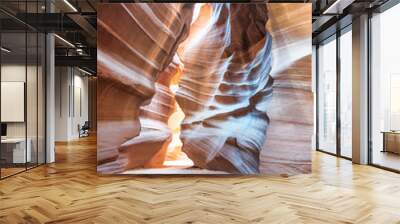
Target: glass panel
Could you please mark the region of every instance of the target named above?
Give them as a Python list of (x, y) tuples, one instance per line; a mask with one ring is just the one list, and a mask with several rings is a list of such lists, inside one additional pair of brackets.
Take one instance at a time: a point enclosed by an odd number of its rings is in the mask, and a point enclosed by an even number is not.
[(341, 71), (340, 84), (340, 108), (341, 130), (341, 155), (350, 158), (352, 157), (352, 34), (351, 30), (347, 32), (340, 37), (340, 67)]
[(372, 111), (371, 115), (372, 125), (372, 163), (400, 171), (400, 100), (400, 64), (398, 58), (398, 52), (400, 52), (400, 43), (399, 45), (400, 33), (393, 27), (397, 27), (400, 20), (400, 5), (397, 5), (392, 8), (380, 14), (375, 15), (372, 19), (372, 72), (372, 78), (371, 82), (372, 88), (372, 96), (371, 105)]
[(318, 146), (320, 150), (326, 151), (332, 153), (336, 153), (336, 41), (335, 39), (323, 45), (318, 48), (318, 95), (318, 114), (319, 120), (318, 135), (319, 137), (318, 142)]
[(38, 39), (39, 37), (38, 46), (38, 75), (37, 79), (38, 83), (38, 136), (38, 164), (42, 164), (45, 163), (45, 62), (46, 58), (45, 49), (45, 35), (39, 32)]
[(37, 65), (38, 61), (38, 51), (37, 47), (38, 43), (38, 38), (37, 33), (33, 32), (31, 33), (27, 33), (27, 54), (28, 52), (27, 59), (27, 97), (26, 101), (27, 105), (26, 111), (27, 109), (27, 148), (30, 153), (28, 153), (29, 157), (27, 167), (33, 167), (37, 165), (38, 155), (37, 151), (38, 149), (37, 137), (38, 127), (37, 120), (38, 112), (37, 102), (38, 94), (37, 82), (38, 80), (38, 69)]
[[(26, 108), (27, 114), (27, 150), (31, 152), (30, 155), (30, 159), (28, 159), (27, 167), (29, 168), (37, 166), (38, 160), (38, 141), (37, 137), (38, 129), (38, 69), (38, 33), (34, 30), (27, 29), (27, 78), (26, 82), (27, 90)], [(38, 1), (33, 1), (27, 3), (26, 13), (37, 13), (39, 10)]]
[(30, 150), (26, 151), (26, 122), (25, 115), (26, 81), (27, 68), (26, 65), (26, 33), (1, 33), (1, 40), (2, 48), (7, 50), (1, 50), (1, 116), (2, 128), (3, 130), (1, 143), (2, 177), (8, 176), (25, 170), (26, 162), (30, 160)]
[[(36, 31), (20, 22), (10, 17), (6, 23), (0, 23), (1, 56), (0, 60), (1, 70), (1, 102), (2, 140), (0, 146), (0, 178), (8, 176), (45, 162), (45, 71), (44, 67), (45, 63), (45, 35)], [(12, 14), (33, 13), (43, 13), (45, 10), (45, 0), (39, 1), (1, 1), (0, 6)], [(4, 19), (9, 17), (0, 11), (0, 17)]]

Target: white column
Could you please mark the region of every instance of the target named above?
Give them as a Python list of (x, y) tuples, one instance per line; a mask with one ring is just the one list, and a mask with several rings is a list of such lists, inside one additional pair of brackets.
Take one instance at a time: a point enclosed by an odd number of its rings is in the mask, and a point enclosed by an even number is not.
[(353, 162), (359, 164), (368, 164), (368, 15), (363, 15), (353, 20), (352, 29), (352, 48), (353, 52), (352, 59), (353, 65), (352, 93), (353, 97), (352, 102), (352, 152)]
[(55, 161), (55, 147), (54, 143), (55, 123), (55, 49), (54, 34), (47, 34), (46, 39), (46, 60), (47, 64), (46, 71), (46, 116), (47, 114), (46, 121), (46, 163), (51, 163)]
[(317, 100), (316, 96), (317, 92), (317, 84), (316, 82), (317, 68), (316, 64), (319, 63), (315, 60), (317, 60), (316, 53), (317, 55), (317, 49), (315, 45), (312, 45), (312, 88), (314, 104), (313, 103), (314, 108), (313, 113), (314, 111), (314, 130), (312, 138), (312, 149), (315, 150), (317, 149), (316, 142), (317, 142), (316, 135), (317, 137), (316, 133), (317, 127), (316, 128), (317, 120), (317, 107), (316, 109), (317, 104)]

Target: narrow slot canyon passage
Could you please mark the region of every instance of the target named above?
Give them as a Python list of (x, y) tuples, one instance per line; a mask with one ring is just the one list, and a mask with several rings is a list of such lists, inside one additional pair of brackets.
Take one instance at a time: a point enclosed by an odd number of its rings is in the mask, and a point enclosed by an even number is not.
[[(180, 139), (181, 129), (181, 124), (185, 116), (179, 104), (175, 100), (175, 110), (169, 118), (168, 122), (168, 126), (172, 132), (172, 140), (168, 145), (167, 150), (166, 157), (163, 165), (167, 167), (182, 168), (188, 168), (194, 165), (192, 160), (182, 151), (182, 147), (183, 143)], [(175, 94), (178, 89), (178, 84), (171, 84), (170, 87), (171, 91)]]
[[(127, 169), (124, 173), (131, 174), (141, 173), (152, 174), (177, 174), (182, 172), (182, 170), (187, 170), (187, 173), (191, 173), (195, 170), (193, 161), (182, 151), (183, 144), (180, 138), (181, 132), (181, 125), (185, 117), (185, 115), (178, 103), (175, 97), (179, 87), (179, 83), (184, 66), (176, 53), (173, 60), (163, 73), (157, 79), (156, 84), (155, 93), (151, 99), (150, 103), (141, 107), (140, 118), (142, 129), (140, 134), (131, 140), (142, 139), (152, 143), (145, 148), (141, 147), (143, 140), (137, 140), (138, 143), (133, 144), (130, 150), (133, 153), (127, 154), (128, 160), (133, 161), (142, 156), (141, 152), (148, 152), (147, 160), (144, 160)], [(148, 137), (144, 137), (147, 133), (151, 133)]]
[[(102, 79), (117, 78), (110, 89), (121, 95), (118, 83), (126, 84), (119, 73), (113, 73), (116, 64), (142, 69), (131, 79), (133, 88), (128, 89), (140, 97), (126, 96), (121, 105), (133, 104), (128, 108), (124, 108), (123, 113), (115, 115), (110, 113), (116, 111), (114, 99), (101, 111), (112, 114), (103, 116), (105, 125), (98, 140), (99, 152), (99, 173), (154, 174), (281, 174), (290, 175), (310, 172), (311, 166), (309, 147), (313, 129), (313, 101), (311, 87), (311, 49), (309, 45), (311, 24), (304, 21), (310, 21), (310, 6), (267, 4), (244, 5), (238, 4), (197, 4), (192, 7), (177, 4), (150, 6), (156, 12), (163, 11), (180, 12), (171, 14), (167, 32), (148, 33), (137, 25), (142, 18), (132, 19), (129, 15), (114, 10), (127, 11), (122, 5), (116, 5), (115, 9), (105, 8), (100, 19), (101, 41), (99, 49), (105, 52), (99, 59), (99, 63), (104, 66)], [(117, 37), (110, 27), (120, 27), (115, 46), (122, 50), (125, 42), (140, 49), (141, 55), (132, 54), (129, 50), (118, 52), (108, 44)], [(108, 19), (112, 15), (125, 16), (132, 28), (128, 30), (121, 28), (115, 21)], [(124, 129), (113, 130), (113, 120), (120, 115), (125, 120)], [(131, 39), (133, 33), (142, 34), (143, 39), (139, 44)], [(139, 5), (130, 5), (128, 11), (141, 10)], [(112, 98), (106, 93), (99, 95), (106, 99)], [(143, 48), (145, 43), (155, 47), (150, 49)], [(148, 25), (160, 26), (147, 19)], [(131, 57), (125, 58), (119, 57), (122, 53)], [(146, 16), (157, 18), (155, 13)], [(116, 60), (109, 64), (109, 58)], [(298, 113), (290, 114), (295, 109)]]

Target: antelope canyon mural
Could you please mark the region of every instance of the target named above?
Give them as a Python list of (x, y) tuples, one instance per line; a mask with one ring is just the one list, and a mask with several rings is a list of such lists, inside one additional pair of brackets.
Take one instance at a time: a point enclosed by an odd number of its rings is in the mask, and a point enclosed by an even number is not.
[(109, 3), (100, 5), (98, 12), (98, 127), (97, 148), (98, 172), (102, 174), (258, 174), (291, 175), (311, 172), (311, 142), (313, 130), (313, 97), (311, 81), (311, 4), (277, 3), (130, 3), (123, 4)]

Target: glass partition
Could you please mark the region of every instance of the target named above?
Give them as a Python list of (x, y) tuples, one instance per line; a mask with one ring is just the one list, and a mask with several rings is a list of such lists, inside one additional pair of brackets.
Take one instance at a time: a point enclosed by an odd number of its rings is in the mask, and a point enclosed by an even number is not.
[(400, 51), (400, 34), (396, 28), (400, 19), (400, 3), (384, 12), (373, 16), (371, 20), (372, 38), (372, 51), (371, 97), (370, 106), (371, 134), (372, 145), (370, 157), (372, 164), (395, 170), (400, 171), (400, 66), (398, 54)]
[(37, 86), (38, 82), (38, 65), (37, 67), (38, 59), (38, 47), (37, 49), (38, 41), (38, 34), (33, 32), (27, 32), (27, 78), (26, 82), (27, 94), (26, 102), (27, 124), (27, 151), (30, 152), (29, 155), (30, 157), (27, 163), (27, 168), (33, 167), (37, 165), (38, 155), (38, 141), (37, 137), (38, 131), (38, 99), (38, 90)]
[(0, 7), (6, 7), (9, 13), (7, 14), (0, 12), (0, 18), (18, 24), (11, 27), (4, 23), (0, 22), (0, 45), (1, 49), (0, 66), (0, 88), (1, 92), (0, 103), (1, 138), (0, 151), (0, 179), (4, 178), (37, 166), (45, 162), (45, 59), (46, 55), (45, 50), (45, 35), (20, 21), (15, 20), (12, 13), (36, 13), (43, 10), (44, 1), (34, 1), (30, 2), (24, 1), (14, 2), (1, 2)]
[(352, 36), (351, 27), (340, 36), (340, 123), (341, 121), (340, 128), (340, 136), (341, 141), (340, 154), (345, 157), (350, 158), (352, 157)]
[(1, 40), (2, 51), (1, 62), (1, 123), (2, 127), (1, 148), (1, 157), (2, 161), (1, 172), (3, 178), (25, 170), (26, 168), (26, 162), (30, 162), (31, 151), (26, 149), (28, 145), (26, 139), (27, 128), (26, 121), (26, 84), (27, 70), (26, 61), (27, 57), (26, 46), (26, 32), (21, 32), (17, 33), (1, 33)]
[(37, 76), (37, 162), (39, 165), (45, 163), (46, 156), (45, 134), (45, 123), (46, 125), (45, 117), (46, 111), (45, 113), (46, 86), (45, 81), (46, 81), (45, 77), (46, 53), (45, 49), (46, 41), (45, 34), (41, 33), (38, 33), (38, 53)]
[(336, 40), (337, 39), (334, 38), (326, 43), (319, 45), (318, 52), (318, 120), (318, 149), (324, 151), (331, 153), (336, 153), (336, 83)]

